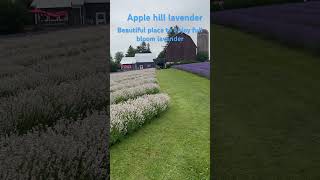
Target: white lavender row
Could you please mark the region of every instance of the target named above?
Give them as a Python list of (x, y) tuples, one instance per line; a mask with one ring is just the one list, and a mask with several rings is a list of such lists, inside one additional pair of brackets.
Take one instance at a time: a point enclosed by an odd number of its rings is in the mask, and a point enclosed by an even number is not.
[(157, 83), (157, 79), (153, 77), (149, 78), (145, 78), (137, 79), (133, 81), (129, 81), (120, 83), (114, 84), (110, 86), (110, 91), (112, 92), (126, 88), (129, 88), (133, 87), (138, 86), (149, 83)]
[(65, 64), (62, 66), (57, 67), (53, 67), (49, 66), (45, 67), (45, 65), (39, 66), (39, 69), (34, 70), (30, 69), (27, 71), (17, 74), (12, 77), (7, 77), (0, 79), (0, 97), (6, 96), (10, 96), (14, 95), (19, 92), (24, 90), (33, 89), (39, 86), (48, 85), (57, 85), (61, 83), (75, 80), (79, 80), (88, 76), (96, 74), (101, 72), (106, 74), (107, 67), (101, 63), (101, 68), (98, 68), (96, 62), (91, 63), (87, 62), (82, 64), (79, 62), (81, 64)]
[(129, 88), (122, 89), (114, 92), (112, 92), (110, 94), (110, 104), (114, 104), (131, 99), (147, 94), (155, 94), (160, 92), (160, 88), (158, 84), (152, 83), (149, 83), (138, 86)]
[(76, 121), (71, 123), (67, 120), (60, 120), (54, 127), (48, 128), (45, 132), (41, 130), (34, 130), (22, 136), (14, 135), (0, 139), (0, 179), (68, 179), (72, 180), (81, 179), (107, 179), (108, 174), (108, 130), (107, 115), (96, 113), (85, 119)]
[(145, 70), (129, 71), (128, 72), (118, 73), (112, 73), (110, 76), (111, 80), (116, 83), (117, 82), (122, 82), (122, 81), (135, 79), (141, 77), (155, 77), (155, 69), (147, 69)]
[(109, 29), (105, 27), (90, 27), (86, 28), (77, 29), (77, 28), (66, 30), (60, 31), (56, 31), (48, 33), (38, 34), (30, 36), (25, 36), (17, 38), (4, 38), (0, 39), (0, 55), (10, 55), (23, 53), (32, 51), (36, 52), (37, 51), (50, 50), (55, 47), (61, 47), (63, 48), (72, 46), (76, 46), (83, 43), (87, 42), (96, 41), (102, 39), (106, 37), (106, 32)]
[(24, 54), (26, 53), (15, 55), (17, 56), (8, 57), (7, 56), (5, 60), (0, 61), (0, 65), (15, 65), (30, 66), (37, 63), (45, 61), (55, 61), (57, 58), (75, 56), (81, 54), (87, 53), (89, 51), (101, 47), (101, 43), (97, 42), (97, 43), (86, 44), (84, 45), (73, 47), (67, 48), (63, 48), (59, 47), (54, 49), (49, 50), (51, 51), (30, 52), (30, 54)]
[(149, 68), (147, 69), (139, 70), (129, 71), (118, 73), (111, 73), (110, 76), (112, 78), (119, 78), (127, 76), (131, 76), (144, 74), (149, 73), (155, 73), (155, 69), (153, 68)]
[[(1, 63), (11, 61), (7, 58), (13, 58), (20, 57), (24, 56), (29, 57), (32, 55), (42, 56), (46, 55), (51, 54), (55, 52), (59, 53), (67, 50), (68, 51), (72, 49), (76, 49), (80, 47), (87, 47), (94, 46), (99, 42), (102, 46), (106, 44), (105, 39), (105, 33), (100, 32), (93, 35), (89, 35), (83, 32), (77, 35), (73, 35), (63, 38), (55, 38), (54, 39), (54, 34), (58, 34), (58, 33), (54, 32), (54, 33), (46, 34), (45, 36), (41, 35), (36, 35), (31, 38), (23, 38), (25, 37), (6, 39), (0, 40), (0, 59), (4, 59)], [(66, 36), (67, 32), (63, 32), (59, 34), (59, 37)], [(53, 39), (49, 40), (49, 37), (53, 38)], [(81, 38), (78, 37), (81, 36)]]
[(64, 83), (57, 86), (42, 86), (32, 90), (24, 91), (23, 93), (4, 99), (0, 103), (0, 135), (12, 133), (24, 133), (34, 127), (40, 125), (46, 125), (53, 126), (57, 120), (62, 118), (69, 119), (75, 119), (85, 117), (90, 112), (96, 110), (100, 110), (107, 106), (108, 102), (107, 91), (108, 91), (107, 84), (107, 78), (109, 77), (104, 74), (99, 74), (94, 76), (90, 76), (81, 80), (68, 83)]
[(113, 80), (111, 76), (110, 82), (110, 86), (118, 86), (120, 84), (125, 84), (130, 83), (134, 81), (140, 81), (145, 79), (154, 78), (156, 79), (156, 74), (143, 74), (145, 75), (140, 75), (129, 77), (120, 81), (120, 80), (115, 81), (114, 78)]
[[(9, 57), (4, 60), (2, 60), (0, 57), (0, 78), (7, 77), (11, 77), (33, 70), (41, 72), (52, 70), (56, 68), (70, 64), (78, 64), (76, 65), (85, 64), (92, 64), (97, 63), (97, 68), (100, 63), (101, 65), (104, 59), (104, 64), (106, 64), (105, 59), (107, 53), (105, 52), (104, 48), (99, 47), (99, 48), (89, 50), (88, 52), (86, 49), (85, 53), (75, 54), (67, 56), (62, 56), (57, 53), (55, 57), (50, 57), (53, 59), (49, 61), (37, 61), (32, 64), (27, 65), (29, 66), (24, 66), (23, 64), (19, 65), (15, 65), (10, 63), (5, 63), (8, 61), (4, 61), (7, 60), (12, 60), (12, 57)], [(68, 73), (68, 71), (65, 72)]]
[(110, 127), (110, 143), (112, 144), (116, 142), (129, 133), (142, 126), (145, 122), (150, 120), (157, 116), (168, 108), (170, 99), (167, 94), (157, 94), (153, 95), (145, 95), (140, 97), (136, 99), (125, 101), (125, 102), (113, 105), (110, 106), (110, 120), (111, 118)]

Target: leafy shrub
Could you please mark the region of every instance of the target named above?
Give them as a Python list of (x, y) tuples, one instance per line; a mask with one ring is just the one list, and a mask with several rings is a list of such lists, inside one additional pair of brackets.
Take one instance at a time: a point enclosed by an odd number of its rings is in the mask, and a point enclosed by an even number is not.
[(208, 53), (202, 52), (198, 52), (197, 55), (197, 61), (204, 62), (204, 61), (208, 61), (209, 60), (209, 56)]
[(117, 72), (119, 69), (119, 64), (115, 62), (112, 60), (110, 60), (110, 72)]

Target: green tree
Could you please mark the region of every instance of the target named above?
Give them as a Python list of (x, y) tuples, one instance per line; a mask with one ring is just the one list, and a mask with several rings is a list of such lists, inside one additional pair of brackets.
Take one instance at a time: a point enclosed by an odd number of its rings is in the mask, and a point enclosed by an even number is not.
[(148, 45), (146, 42), (142, 42), (138, 47), (137, 45), (136, 52), (139, 53), (151, 53), (150, 46), (149, 42)]
[(148, 42), (147, 46), (147, 50), (146, 53), (151, 53), (150, 44)]
[(135, 49), (130, 45), (125, 56), (128, 57), (134, 57), (136, 52), (138, 51)]
[(197, 61), (204, 62), (204, 61), (208, 61), (209, 59), (208, 53), (204, 52), (198, 52), (197, 55)]
[(120, 64), (121, 61), (124, 56), (125, 55), (121, 52), (116, 52), (115, 55), (114, 59), (115, 58), (114, 62), (115, 60), (115, 63)]
[[(170, 29), (167, 33), (167, 37), (169, 38), (174, 36), (177, 35), (180, 29), (177, 25), (173, 27), (170, 27)], [(168, 45), (168, 42), (167, 43)]]
[(165, 58), (166, 54), (165, 53), (165, 49), (163, 49), (159, 54), (157, 58)]
[(119, 64), (116, 63), (113, 59), (111, 55), (110, 56), (109, 60), (110, 64), (110, 72), (117, 72), (119, 68)]

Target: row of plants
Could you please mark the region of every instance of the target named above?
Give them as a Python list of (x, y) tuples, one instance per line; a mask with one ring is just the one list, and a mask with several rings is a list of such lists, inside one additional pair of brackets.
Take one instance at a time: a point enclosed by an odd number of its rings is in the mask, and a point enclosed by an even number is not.
[(64, 82), (68, 82), (81, 79), (98, 73), (106, 73), (107, 69), (106, 63), (100, 62), (101, 66), (100, 68), (97, 68), (99, 61), (96, 60), (90, 61), (88, 59), (84, 59), (84, 61), (80, 60), (76, 63), (63, 63), (60, 65), (53, 67), (47, 63), (43, 63), (38, 65), (34, 68), (29, 68), (26, 70), (16, 74), (11, 77), (9, 76), (1, 79), (0, 90), (0, 97), (6, 97), (15, 95), (22, 91), (37, 88), (35, 87), (46, 85), (58, 85)]
[(303, 48), (309, 51), (319, 54), (320, 47), (319, 43), (320, 39), (320, 24), (318, 19), (320, 18), (320, 2), (314, 1), (315, 2), (297, 3), (281, 5), (267, 6), (244, 9), (239, 9), (217, 12), (212, 14), (212, 19), (215, 24), (237, 28), (247, 32), (254, 33), (268, 39), (273, 39), (289, 46)]
[(88, 179), (107, 179), (108, 163), (108, 126), (106, 113), (102, 112), (96, 112), (92, 115), (82, 120), (80, 119), (74, 122), (64, 119), (59, 120), (53, 127), (50, 127), (45, 130), (36, 128), (26, 134), (21, 136), (15, 135), (0, 138), (0, 179)]
[(56, 58), (68, 57), (83, 54), (89, 52), (90, 50), (94, 50), (100, 47), (101, 47), (102, 40), (99, 42), (94, 41), (96, 42), (86, 44), (82, 44), (77, 46), (71, 47), (58, 47), (40, 51), (39, 52), (31, 51), (29, 52), (16, 54), (9, 57), (2, 57), (0, 58), (4, 58), (0, 63), (0, 64), (15, 65), (30, 66), (36, 63), (43, 61), (53, 60), (54, 61), (58, 59)]
[(99, 114), (99, 112), (105, 112), (109, 103), (108, 88), (109, 75), (107, 74), (108, 60), (106, 34), (106, 29), (99, 26), (46, 33), (35, 35), (0, 39), (0, 96), (0, 179), (108, 179), (108, 150), (106, 146), (108, 142), (109, 120), (105, 113)]
[(134, 131), (143, 125), (143, 124), (157, 116), (168, 108), (170, 99), (168, 95), (160, 93), (161, 94), (146, 95), (117, 104), (111, 105), (110, 108), (110, 119), (111, 117), (110, 126), (110, 143), (113, 144), (122, 138), (129, 133)]
[(210, 64), (212, 63), (208, 62), (202, 62), (204, 63), (199, 63), (185, 64), (181, 64), (172, 66), (173, 68), (189, 72), (195, 74), (196, 74), (203, 77), (210, 79), (210, 68), (211, 70)]
[(147, 77), (149, 78), (144, 78), (138, 79), (138, 78), (133, 81), (132, 80), (124, 82), (123, 81), (120, 85), (119, 83), (114, 85), (111, 85), (110, 88), (110, 92), (112, 92), (127, 88), (135, 87), (143, 84), (152, 83), (157, 83), (157, 79), (153, 77)]
[(155, 94), (160, 92), (160, 88), (158, 84), (154, 83), (145, 83), (147, 84), (138, 85), (134, 87), (121, 89), (110, 93), (110, 102), (111, 104), (115, 104), (120, 102), (125, 101), (129, 99), (135, 98), (139, 96), (141, 96), (145, 94)]
[(170, 99), (167, 94), (160, 93), (160, 88), (157, 82), (156, 78), (155, 69), (148, 69), (144, 70), (141, 70), (118, 73), (111, 74), (111, 88), (115, 91), (111, 91), (110, 98), (110, 143), (113, 144), (120, 140), (128, 134), (136, 130), (144, 124), (149, 121), (158, 116), (168, 108)]
[(22, 134), (36, 126), (53, 125), (57, 120), (62, 118), (69, 119), (76, 119), (84, 117), (95, 110), (100, 110), (107, 105), (107, 97), (106, 93), (108, 90), (107, 82), (108, 78), (106, 74), (98, 74), (93, 76), (87, 77), (78, 81), (74, 81), (70, 83), (65, 83), (55, 86), (40, 86), (33, 90), (24, 91), (16, 96), (14, 96), (7, 98), (3, 98), (0, 107), (0, 135), (16, 133)]
[[(33, 71), (41, 72), (45, 73), (67, 65), (70, 66), (78, 66), (81, 64), (92, 64), (96, 63), (96, 66), (102, 65), (106, 66), (106, 59), (105, 57), (107, 53), (105, 53), (103, 48), (100, 47), (96, 48), (90, 48), (83, 52), (78, 54), (74, 54), (67, 56), (60, 56), (58, 52), (57, 54), (52, 53), (52, 57), (47, 59), (41, 57), (41, 55), (34, 52), (33, 60), (27, 59), (23, 59), (23, 54), (19, 55), (22, 61), (18, 63), (14, 63), (16, 57), (7, 57), (3, 59), (1, 57), (0, 64), (0, 78), (7, 77), (11, 77), (23, 73)], [(105, 58), (101, 58), (102, 55)], [(29, 65), (26, 65), (26, 61), (27, 63)], [(77, 61), (74, 60), (77, 59)]]
[(121, 73), (113, 73), (110, 75), (111, 79), (111, 86), (120, 82), (123, 83), (121, 82), (127, 81), (131, 81), (135, 79), (142, 78), (151, 77), (155, 77), (155, 69), (147, 69), (140, 72), (138, 71), (129, 71)]
[[(217, 11), (227, 9), (246, 8), (256, 6), (261, 6), (275, 4), (280, 4), (298, 2), (303, 2), (303, 0), (216, 0), (211, 3), (211, 11)], [(219, 1), (223, 1), (223, 3), (220, 3), (219, 5)]]

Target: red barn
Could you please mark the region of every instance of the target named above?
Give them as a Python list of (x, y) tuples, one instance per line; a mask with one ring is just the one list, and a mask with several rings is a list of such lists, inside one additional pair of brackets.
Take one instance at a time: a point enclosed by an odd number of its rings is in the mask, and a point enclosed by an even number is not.
[(197, 47), (194, 42), (190, 36), (184, 33), (178, 33), (176, 36), (180, 37), (178, 38), (183, 38), (183, 41), (177, 42), (173, 42), (173, 41), (169, 43), (165, 50), (166, 52), (166, 62), (170, 62), (189, 61), (196, 61)]

